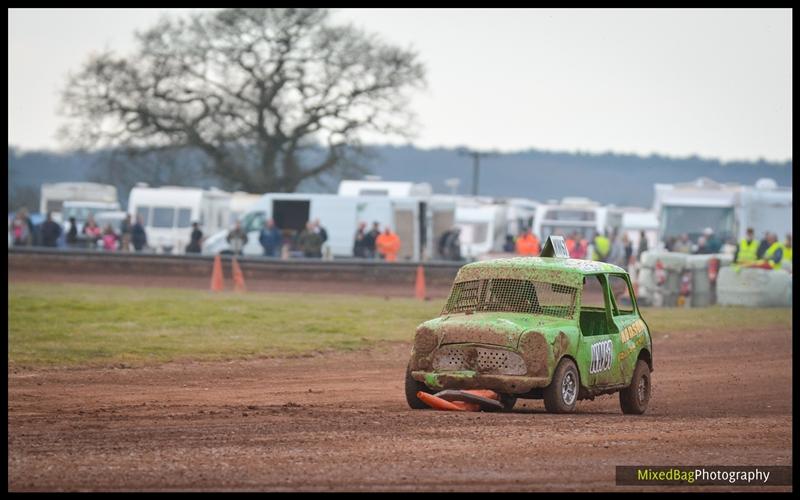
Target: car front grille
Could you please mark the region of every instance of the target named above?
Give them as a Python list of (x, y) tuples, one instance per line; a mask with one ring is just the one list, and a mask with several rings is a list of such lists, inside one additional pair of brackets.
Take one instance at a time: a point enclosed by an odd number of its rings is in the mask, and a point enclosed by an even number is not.
[(470, 370), (486, 374), (511, 375), (525, 375), (528, 370), (521, 355), (508, 350), (466, 346), (447, 346), (440, 348), (433, 356), (433, 368), (437, 371), (449, 371)]

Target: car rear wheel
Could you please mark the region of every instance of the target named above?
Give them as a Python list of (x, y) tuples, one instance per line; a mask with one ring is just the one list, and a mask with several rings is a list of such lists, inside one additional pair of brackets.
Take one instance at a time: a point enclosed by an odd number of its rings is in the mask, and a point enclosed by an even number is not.
[(579, 386), (580, 379), (577, 368), (572, 360), (567, 358), (563, 358), (555, 370), (550, 384), (544, 390), (544, 402), (546, 410), (551, 413), (569, 413), (574, 412), (577, 405)]
[(416, 381), (411, 375), (410, 365), (406, 370), (405, 387), (405, 394), (408, 405), (413, 409), (429, 409), (431, 408), (417, 397), (417, 392), (422, 391), (432, 395), (432, 391), (423, 383)]
[(645, 361), (640, 359), (637, 363), (630, 385), (624, 389), (620, 391), (620, 406), (624, 414), (643, 414), (646, 410), (649, 402), (651, 391), (651, 377), (649, 367)]

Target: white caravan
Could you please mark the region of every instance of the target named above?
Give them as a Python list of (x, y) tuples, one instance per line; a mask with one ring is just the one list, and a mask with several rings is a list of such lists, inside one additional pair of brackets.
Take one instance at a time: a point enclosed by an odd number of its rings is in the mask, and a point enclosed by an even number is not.
[(111, 204), (118, 203), (117, 190), (115, 186), (88, 182), (64, 182), (62, 183), (45, 183), (41, 185), (40, 202), (39, 212), (45, 215), (49, 212), (53, 212), (53, 219), (58, 222), (65, 220), (62, 214), (63, 203), (67, 201), (81, 201), (107, 203)]
[[(545, 241), (549, 236), (554, 234), (566, 237), (577, 231), (581, 237), (591, 241), (595, 233), (605, 232), (615, 229), (618, 224), (609, 224), (608, 215), (608, 208), (586, 198), (578, 197), (566, 197), (559, 202), (552, 200), (538, 206), (533, 231), (540, 241)], [(618, 216), (619, 222), (621, 222), (621, 216)]]
[(142, 217), (147, 235), (148, 246), (158, 253), (170, 253), (183, 254), (190, 240), (191, 224), (196, 221), (205, 235), (210, 235), (228, 227), (230, 200), (231, 194), (216, 189), (206, 190), (198, 188), (171, 186), (152, 188), (145, 185), (138, 185), (131, 190), (128, 203), (128, 212), (132, 214), (134, 224), (137, 217)]
[[(243, 250), (244, 255), (257, 256), (264, 255), (259, 240), (259, 234), (267, 219), (272, 218), (283, 234), (285, 242), (291, 242), (305, 227), (307, 222), (319, 219), (321, 226), (326, 229), (329, 238), (323, 247), (323, 255), (332, 258), (352, 258), (354, 238), (359, 223), (364, 222), (370, 229), (373, 222), (378, 222), (382, 230), (388, 225), (400, 237), (401, 245), (398, 260), (420, 260), (430, 255), (432, 233), (441, 226), (441, 232), (452, 226), (452, 217), (448, 218), (442, 203), (425, 201), (415, 198), (392, 198), (385, 196), (340, 196), (332, 194), (284, 193), (267, 193), (242, 217), (242, 226), (248, 234), (248, 240)], [(230, 245), (226, 242), (228, 231), (221, 231), (207, 239), (203, 246), (203, 254), (230, 253)], [(294, 256), (299, 256), (298, 250), (293, 248)]]
[(756, 232), (756, 236), (760, 238), (764, 231), (769, 231), (777, 234), (778, 240), (783, 241), (786, 234), (792, 233), (792, 210), (793, 204), (791, 187), (780, 187), (771, 179), (759, 179), (754, 186), (743, 186), (740, 196), (740, 209), (738, 215), (739, 219), (737, 241), (744, 237), (747, 228), (752, 227)]

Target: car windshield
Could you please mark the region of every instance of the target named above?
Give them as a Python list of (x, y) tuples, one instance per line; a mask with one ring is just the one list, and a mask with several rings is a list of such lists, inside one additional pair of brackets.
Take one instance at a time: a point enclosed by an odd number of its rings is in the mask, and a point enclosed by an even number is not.
[(455, 283), (442, 314), (485, 311), (500, 312), (512, 312), (542, 315), (571, 319), (574, 315), (575, 301), (577, 289), (569, 286), (552, 283), (518, 279), (496, 278), (466, 281)]

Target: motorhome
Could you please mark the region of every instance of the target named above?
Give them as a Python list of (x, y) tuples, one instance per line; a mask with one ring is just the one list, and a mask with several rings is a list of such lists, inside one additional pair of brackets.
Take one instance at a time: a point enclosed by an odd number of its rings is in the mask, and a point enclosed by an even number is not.
[[(267, 193), (242, 218), (242, 226), (248, 234), (248, 240), (243, 250), (244, 255), (261, 256), (263, 252), (259, 242), (259, 233), (267, 219), (272, 218), (283, 233), (285, 242), (291, 243), (310, 221), (318, 220), (327, 231), (328, 239), (323, 248), (323, 254), (333, 258), (353, 258), (353, 243), (358, 224), (364, 222), (370, 226), (377, 221), (382, 229), (388, 226), (397, 233), (402, 243), (397, 260), (422, 260), (431, 255), (432, 237), (441, 226), (442, 232), (452, 224), (452, 218), (448, 219), (445, 203), (410, 197), (395, 198), (383, 195), (357, 196), (342, 196), (331, 194), (288, 193)], [(231, 249), (226, 240), (228, 231), (221, 231), (207, 239), (203, 247), (203, 254), (227, 253)]]
[(540, 204), (535, 201), (523, 198), (511, 198), (503, 201), (507, 208), (507, 227), (506, 232), (510, 235), (517, 237), (525, 228), (534, 228), (537, 211)]
[(772, 179), (760, 179), (753, 187), (730, 183), (719, 183), (707, 178), (700, 178), (692, 182), (673, 184), (655, 184), (654, 210), (658, 216), (659, 224), (658, 240), (661, 245), (670, 238), (686, 233), (694, 241), (700, 236), (705, 228), (710, 228), (722, 239), (733, 238), (737, 241), (743, 237), (748, 227), (753, 227), (759, 236), (765, 231), (776, 232), (779, 236), (791, 232), (792, 222), (792, 188), (780, 188)]
[(183, 254), (190, 239), (192, 222), (197, 222), (204, 234), (209, 235), (228, 228), (231, 194), (213, 188), (209, 190), (174, 186), (153, 188), (140, 183), (130, 191), (128, 211), (135, 218), (141, 217), (147, 234), (148, 246), (158, 253), (168, 253)]
[(63, 203), (68, 201), (98, 202), (111, 204), (118, 203), (117, 190), (116, 186), (87, 182), (64, 182), (62, 183), (45, 183), (41, 185), (40, 202), (40, 213), (45, 214), (52, 211), (54, 220), (58, 222), (66, 220), (62, 213)]
[[(608, 232), (618, 228), (618, 223), (609, 225), (608, 214), (608, 208), (603, 206), (598, 203), (583, 197), (567, 197), (560, 201), (552, 200), (538, 206), (536, 219), (534, 223), (534, 232), (541, 241), (545, 241), (550, 235), (561, 235), (565, 237), (576, 232), (583, 238), (591, 241), (595, 233)], [(621, 224), (621, 216), (617, 218)]]

